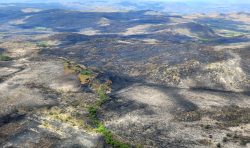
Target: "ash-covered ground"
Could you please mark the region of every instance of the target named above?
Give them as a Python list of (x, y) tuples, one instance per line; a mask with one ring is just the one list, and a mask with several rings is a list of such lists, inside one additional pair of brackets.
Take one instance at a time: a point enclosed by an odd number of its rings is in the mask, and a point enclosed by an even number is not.
[[(12, 6), (0, 10), (1, 25), (0, 30), (0, 147), (123, 147), (114, 144), (113, 139), (132, 147), (250, 147), (250, 41), (250, 15), (245, 13), (174, 15), (158, 13), (151, 11), (104, 12), (86, 12), (52, 9), (47, 10), (27, 9)], [(88, 109), (105, 95), (105, 101), (99, 104), (93, 118), (105, 126), (105, 129), (112, 133), (112, 140), (107, 142), (107, 134), (94, 126), (92, 116), (93, 110)], [(108, 86), (102, 95), (100, 89), (104, 84)]]

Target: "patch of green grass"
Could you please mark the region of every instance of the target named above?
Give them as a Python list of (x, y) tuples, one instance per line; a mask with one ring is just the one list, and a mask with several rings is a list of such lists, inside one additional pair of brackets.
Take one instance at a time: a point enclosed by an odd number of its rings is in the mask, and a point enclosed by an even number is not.
[(116, 148), (128, 148), (132, 147), (128, 144), (115, 139), (113, 134), (102, 124), (99, 124), (99, 125), (96, 129), (97, 132), (103, 135), (106, 143), (111, 145), (112, 146)]
[(81, 71), (80, 74), (85, 75), (92, 75), (93, 73), (91, 70), (85, 69)]
[(100, 124), (100, 122), (97, 116), (98, 108), (95, 106), (90, 106), (88, 109), (89, 117), (88, 115), (90, 122), (90, 123), (96, 127)]
[(100, 99), (97, 101), (97, 105), (100, 106), (107, 101), (108, 97), (108, 94), (107, 96), (106, 92), (108, 88), (109, 87), (104, 84), (100, 85), (100, 86), (97, 91), (97, 93)]
[(101, 85), (100, 85), (97, 91), (98, 97), (99, 95), (99, 100), (96, 101), (95, 104), (94, 104), (90, 106), (89, 105), (88, 111), (90, 119), (93, 125), (98, 126), (99, 122), (98, 121), (97, 115), (99, 108), (100, 110), (101, 105), (105, 103), (107, 101), (108, 97), (108, 95), (106, 93), (106, 89), (104, 88), (108, 87), (103, 85), (105, 84)]
[(2, 54), (0, 54), (0, 61), (8, 61), (12, 60), (12, 58), (8, 56), (6, 56)]
[(91, 119), (92, 120), (97, 118), (97, 116), (98, 106), (94, 105), (92, 107), (91, 105), (88, 109), (89, 116)]
[(95, 127), (94, 130), (99, 133), (104, 137), (105, 141), (105, 142), (113, 147), (118, 148), (130, 148), (131, 146), (129, 144), (122, 142), (116, 138), (115, 138), (114, 134), (105, 127), (103, 123), (99, 120), (97, 115), (100, 108), (102, 104), (103, 104), (107, 101), (108, 97), (108, 96), (106, 93), (108, 86), (105, 84), (101, 84), (97, 90), (97, 93), (99, 97), (99, 99), (96, 103), (92, 105), (88, 108), (89, 118), (91, 122)]

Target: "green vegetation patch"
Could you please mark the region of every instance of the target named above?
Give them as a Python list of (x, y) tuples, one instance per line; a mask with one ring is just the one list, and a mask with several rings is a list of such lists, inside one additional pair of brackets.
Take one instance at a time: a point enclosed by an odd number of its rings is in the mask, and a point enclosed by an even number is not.
[(100, 106), (107, 101), (108, 97), (106, 93), (109, 89), (109, 86), (107, 84), (103, 84), (101, 85), (100, 85), (97, 91), (99, 98), (100, 98), (98, 102), (97, 103), (98, 106)]
[(111, 145), (112, 146), (116, 148), (130, 148), (131, 146), (129, 144), (122, 142), (118, 140), (116, 140), (116, 139), (112, 133), (102, 124), (98, 124), (100, 125), (96, 128), (96, 131), (104, 136), (105, 140), (106, 143)]
[(42, 42), (38, 42), (37, 45), (38, 47), (42, 47), (45, 48), (50, 46), (50, 44), (49, 43), (45, 41), (40, 41)]
[(0, 54), (0, 61), (10, 61), (14, 59), (8, 56), (6, 56), (2, 54)]
[(78, 77), (82, 85), (83, 84), (90, 84), (93, 79), (94, 81), (95, 75), (95, 74), (92, 70), (85, 68), (87, 67), (81, 66), (73, 62), (67, 61), (65, 61), (64, 64), (64, 71), (67, 73), (73, 73), (78, 74)]
[(96, 127), (101, 123), (98, 120), (98, 119), (97, 115), (98, 111), (101, 107), (108, 99), (108, 95), (106, 93), (107, 88), (108, 90), (108, 85), (106, 84), (101, 84), (97, 90), (96, 91), (97, 95), (98, 93), (99, 98), (94, 104), (89, 106), (88, 109), (89, 117), (92, 124), (93, 125)]
[(80, 74), (83, 75), (92, 75), (93, 73), (91, 70), (85, 69), (81, 71)]
[(90, 125), (92, 130), (100, 134), (104, 137), (105, 142), (113, 147), (118, 148), (128, 148), (132, 147), (130, 144), (123, 142), (119, 139), (109, 130), (103, 124), (98, 117), (98, 113), (100, 110), (102, 105), (107, 101), (109, 97), (107, 93), (111, 91), (111, 87), (109, 86), (113, 83), (109, 80), (103, 84), (96, 79), (96, 73), (91, 70), (79, 65), (69, 61), (65, 61), (64, 64), (64, 68), (65, 72), (78, 74), (79, 80), (80, 80), (82, 84), (88, 84), (91, 88), (98, 96), (98, 100), (96, 101), (92, 104), (88, 106), (87, 105), (88, 113), (88, 121)]
[(112, 147), (119, 148), (129, 148), (132, 146), (124, 142), (122, 142), (116, 138), (114, 134), (105, 127), (103, 123), (99, 120), (97, 115), (98, 113), (98, 111), (104, 103), (108, 100), (108, 96), (106, 92), (109, 90), (109, 86), (108, 83), (104, 83), (104, 84), (99, 85), (99, 87), (96, 91), (99, 97), (99, 101), (98, 99), (93, 105), (89, 106), (88, 110), (89, 116), (90, 121), (93, 126), (94, 126), (94, 130), (99, 133), (104, 137), (106, 143), (112, 146)]
[(54, 119), (60, 120), (62, 122), (69, 123), (73, 125), (73, 126), (84, 127), (85, 125), (84, 126), (84, 121), (80, 119), (76, 119), (78, 118), (72, 116), (71, 114), (67, 113), (65, 113), (61, 111), (62, 112), (50, 112), (49, 115)]

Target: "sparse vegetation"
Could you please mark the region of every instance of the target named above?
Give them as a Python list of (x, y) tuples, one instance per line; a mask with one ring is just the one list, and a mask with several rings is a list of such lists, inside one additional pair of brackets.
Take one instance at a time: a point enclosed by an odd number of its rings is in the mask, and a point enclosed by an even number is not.
[(92, 75), (93, 73), (91, 70), (85, 69), (81, 71), (80, 74), (83, 75)]
[(123, 142), (121, 142), (118, 140), (116, 140), (116, 139), (112, 133), (112, 132), (109, 131), (103, 124), (99, 124), (99, 125), (96, 129), (96, 131), (100, 133), (104, 136), (105, 140), (106, 143), (111, 145), (112, 146), (116, 148), (129, 148), (132, 147), (128, 144)]
[(88, 110), (89, 114), (89, 118), (92, 124), (95, 128), (95, 132), (96, 131), (101, 134), (102, 134), (104, 138), (106, 143), (109, 144), (114, 147), (119, 148), (127, 148), (131, 147), (129, 144), (122, 142), (116, 138), (114, 134), (112, 134), (112, 132), (107, 129), (101, 121), (100, 122), (97, 115), (98, 113), (99, 108), (100, 110), (101, 105), (105, 103), (107, 101), (108, 97), (108, 96), (106, 93), (109, 88), (109, 87), (106, 82), (105, 84), (101, 84), (97, 90), (96, 91), (99, 97), (99, 100), (94, 104), (90, 106), (89, 106)]
[(101, 84), (98, 89), (97, 92), (100, 99), (97, 103), (98, 106), (100, 106), (104, 103), (105, 103), (108, 98), (107, 94), (105, 93), (109, 90), (109, 86), (106, 84)]
[(13, 58), (10, 57), (2, 54), (0, 54), (0, 61), (9, 61), (13, 59)]
[(211, 118), (215, 119), (216, 120), (221, 122), (219, 124), (223, 126), (239, 126), (241, 124), (246, 123), (250, 123), (250, 109), (248, 108), (241, 108), (237, 106), (227, 106), (222, 108), (217, 110), (218, 111), (214, 111), (210, 113), (209, 113)]
[(95, 75), (93, 71), (91, 70), (74, 63), (69, 61), (65, 61), (64, 64), (64, 69), (66, 73), (74, 73), (78, 74), (78, 77), (82, 85), (83, 84), (89, 84), (91, 80), (93, 80), (95, 77)]
[(79, 80), (80, 80), (82, 84), (87, 84), (91, 86), (92, 88), (97, 94), (99, 98), (96, 102), (91, 105), (88, 106), (88, 116), (90, 123), (92, 126), (93, 130), (103, 135), (104, 138), (106, 143), (114, 147), (119, 148), (127, 148), (131, 147), (130, 145), (117, 139), (115, 135), (105, 127), (103, 123), (98, 119), (98, 112), (103, 104), (107, 101), (109, 97), (108, 98), (107, 91), (108, 93), (111, 89), (110, 87), (111, 81), (107, 81), (106, 83), (100, 84), (99, 80), (91, 81), (89, 80), (95, 78), (94, 73), (93, 71), (84, 67), (82, 67), (74, 63), (67, 61), (64, 64), (64, 69), (68, 72), (70, 73), (74, 73), (78, 74)]
[(234, 134), (229, 133), (226, 135), (227, 136), (222, 139), (223, 143), (230, 142), (238, 143), (243, 146), (246, 146), (248, 142), (249, 144), (250, 142), (250, 137), (248, 136), (244, 136), (241, 134), (234, 133)]
[(176, 114), (175, 119), (179, 121), (189, 122), (198, 121), (201, 119), (202, 115), (201, 111), (199, 110), (195, 110), (197, 111), (182, 112)]
[(48, 109), (44, 109), (39, 112), (42, 113), (43, 119), (44, 120), (41, 125), (41, 127), (57, 133), (58, 134), (62, 134), (63, 129), (59, 129), (62, 127), (58, 127), (56, 123), (61, 123), (66, 125), (70, 127), (77, 127), (80, 129), (90, 130), (89, 129), (87, 125), (84, 121), (84, 120), (80, 118), (73, 114), (75, 113), (74, 110), (72, 110), (71, 106), (67, 106), (66, 108), (54, 107)]
[(81, 84), (85, 84), (89, 83), (91, 77), (88, 75), (79, 74), (78, 77), (81, 83)]
[(108, 87), (107, 85), (103, 84), (102, 85), (101, 84), (97, 90), (97, 93), (99, 97), (99, 100), (96, 101), (95, 104), (94, 104), (90, 106), (89, 107), (89, 115), (91, 119), (91, 120), (95, 121), (97, 118), (97, 112), (99, 108), (100, 108), (102, 104), (106, 102), (108, 98), (108, 95), (106, 94), (106, 90)]

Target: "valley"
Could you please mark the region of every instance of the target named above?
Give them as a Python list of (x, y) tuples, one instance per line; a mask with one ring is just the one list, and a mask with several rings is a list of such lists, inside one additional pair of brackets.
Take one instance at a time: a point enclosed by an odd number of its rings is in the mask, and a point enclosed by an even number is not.
[(0, 147), (124, 147), (236, 147), (250, 147), (250, 14), (246, 12), (185, 14), (161, 13), (154, 10), (139, 10), (111, 12), (96, 12), (62, 9), (58, 6), (46, 9), (40, 5), (31, 5), (32, 8), (21, 5), (11, 6), (2, 4), (6, 7), (0, 8), (0, 128)]

